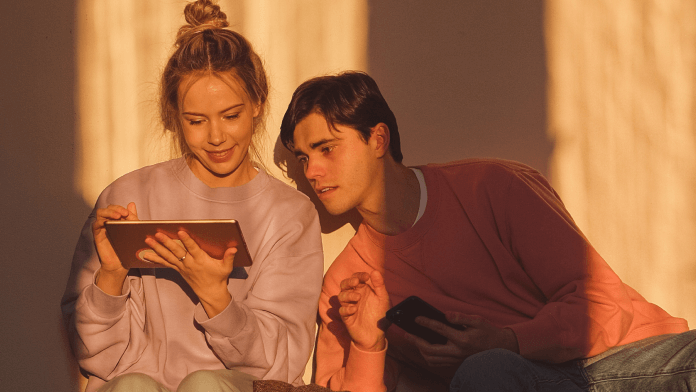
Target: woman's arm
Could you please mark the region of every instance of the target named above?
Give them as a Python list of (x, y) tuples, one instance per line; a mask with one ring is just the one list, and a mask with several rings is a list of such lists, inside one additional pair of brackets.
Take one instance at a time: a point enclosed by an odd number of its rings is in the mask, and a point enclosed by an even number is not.
[(145, 316), (145, 304), (138, 278), (126, 277), (116, 295), (109, 294), (95, 284), (99, 278), (101, 265), (99, 255), (95, 246), (95, 225), (98, 213), (96, 208), (90, 216), (84, 226), (75, 251), (69, 281), (62, 300), (62, 309), (73, 351), (82, 369), (102, 379), (109, 379), (111, 374), (118, 374), (135, 362), (147, 345), (147, 338), (144, 332)]
[(323, 256), (318, 215), (309, 201), (297, 208), (294, 216), (278, 221), (274, 221), (268, 229), (271, 237), (263, 247), (263, 259), (255, 258), (254, 263), (259, 269), (251, 273), (248, 279), (255, 280), (245, 299), (234, 298), (223, 311), (213, 317), (209, 317), (202, 305), (196, 308), (195, 320), (204, 328), (208, 343), (227, 368), (234, 368), (261, 378), (283, 380), (298, 385), (302, 383), (301, 377), (312, 350), (316, 321), (317, 306), (323, 273)]

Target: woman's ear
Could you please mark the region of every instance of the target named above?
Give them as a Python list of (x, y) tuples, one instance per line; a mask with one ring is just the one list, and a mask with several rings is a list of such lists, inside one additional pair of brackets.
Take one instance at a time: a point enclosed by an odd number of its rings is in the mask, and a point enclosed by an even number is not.
[(258, 117), (261, 112), (261, 105), (259, 104), (253, 104), (253, 118), (254, 118)]
[(371, 133), (369, 143), (373, 148), (378, 158), (382, 158), (389, 152), (390, 138), (390, 132), (388, 126), (384, 123), (379, 123), (371, 128)]

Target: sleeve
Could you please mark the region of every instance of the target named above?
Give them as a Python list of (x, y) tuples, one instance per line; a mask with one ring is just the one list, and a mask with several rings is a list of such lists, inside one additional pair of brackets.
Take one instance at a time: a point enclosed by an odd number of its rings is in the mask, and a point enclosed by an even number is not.
[(74, 253), (69, 281), (61, 303), (62, 312), (67, 325), (68, 336), (73, 352), (77, 359), (81, 368), (89, 373), (106, 380), (112, 378), (112, 374), (120, 374), (138, 360), (148, 343), (148, 339), (145, 332), (145, 303), (138, 277), (128, 275), (120, 296), (112, 296), (105, 293), (93, 283), (100, 265), (97, 253), (94, 245), (91, 227), (95, 219), (95, 211), (93, 211), (84, 225)]
[[(382, 392), (393, 389), (396, 385), (397, 365), (386, 357), (386, 348), (379, 352), (367, 352), (359, 350), (352, 342), (347, 330), (338, 313), (339, 306), (337, 296), (340, 291), (340, 281), (356, 272), (345, 266), (349, 258), (360, 258), (349, 244), (331, 266), (324, 279), (319, 305), (320, 325), (317, 341), (316, 358), (315, 382), (336, 391), (369, 392)], [(371, 272), (372, 268), (365, 265), (364, 272)]]
[(508, 326), (516, 333), (521, 354), (526, 358), (554, 363), (596, 355), (618, 344), (628, 332), (633, 320), (632, 300), (623, 283), (591, 245), (574, 222), (558, 196), (541, 174), (530, 169), (514, 172), (499, 199), (504, 201), (502, 208), (493, 208), (502, 241), (510, 251), (537, 288), (543, 293), (545, 304), (531, 320)]
[(196, 307), (195, 320), (204, 330), (209, 345), (227, 368), (233, 368), (264, 379), (286, 380), (295, 385), (302, 385), (302, 375), (311, 354), (315, 336), (317, 309), (323, 272), (323, 255), (319, 222), (316, 211), (311, 203), (307, 202), (305, 208), (298, 208), (295, 215), (268, 229), (273, 235), (269, 250), (263, 259), (253, 262), (263, 264), (247, 297), (241, 301), (233, 300), (224, 311), (212, 318), (208, 318), (200, 303)]

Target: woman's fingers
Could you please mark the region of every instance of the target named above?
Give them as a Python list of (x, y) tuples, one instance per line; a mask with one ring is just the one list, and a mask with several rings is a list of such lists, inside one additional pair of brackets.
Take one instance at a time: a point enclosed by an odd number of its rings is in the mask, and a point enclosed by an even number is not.
[(136, 206), (134, 202), (130, 202), (127, 206), (126, 210), (128, 211), (128, 215), (126, 217), (127, 220), (139, 220), (137, 215), (137, 211)]
[(157, 253), (152, 252), (148, 252), (144, 254), (143, 253), (142, 258), (145, 260), (149, 262), (178, 270), (178, 266), (171, 263), (157, 254)]
[[(181, 245), (174, 240), (162, 233), (157, 233), (154, 237), (150, 237), (145, 240), (145, 242), (158, 256), (169, 264), (179, 267), (186, 257), (188, 253), (182, 243)], [(151, 261), (155, 262), (157, 261), (153, 260)]]

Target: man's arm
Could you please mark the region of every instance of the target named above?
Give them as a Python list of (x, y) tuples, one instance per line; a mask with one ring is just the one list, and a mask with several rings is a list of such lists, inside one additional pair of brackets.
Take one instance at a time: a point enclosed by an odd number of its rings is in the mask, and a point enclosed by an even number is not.
[[(353, 274), (344, 264), (335, 262), (326, 275), (319, 306), (321, 321), (316, 351), (317, 365), (315, 373), (316, 383), (329, 387), (334, 390), (350, 390), (356, 392), (382, 392), (388, 390), (385, 381), (385, 364), (387, 343), (384, 333), (387, 327), (385, 315), (390, 303), (380, 272)], [(388, 384), (392, 384), (390, 375), (387, 375)]]

